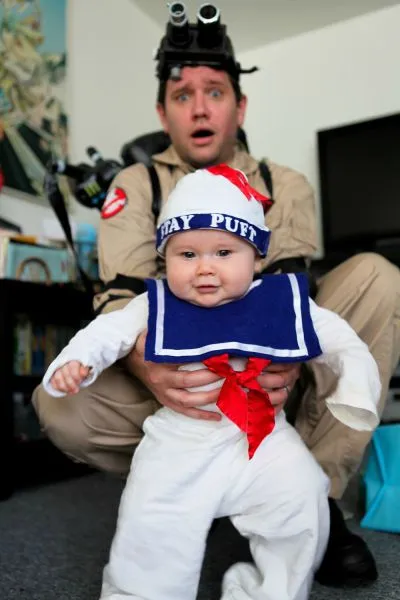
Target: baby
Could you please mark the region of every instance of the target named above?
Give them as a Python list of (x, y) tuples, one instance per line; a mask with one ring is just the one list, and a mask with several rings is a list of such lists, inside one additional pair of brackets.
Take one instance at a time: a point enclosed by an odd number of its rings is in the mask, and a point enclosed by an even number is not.
[(192, 369), (207, 367), (221, 376), (218, 403), (207, 408), (221, 413), (221, 421), (195, 420), (164, 407), (144, 422), (144, 437), (135, 452), (120, 507), (116, 532), (104, 572), (101, 599), (195, 600), (207, 535), (214, 517), (229, 516), (240, 533), (249, 539), (254, 564), (236, 564), (224, 576), (221, 599), (305, 600), (309, 595), (314, 575), (325, 550), (329, 533), (328, 480), (282, 411), (276, 418), (268, 396), (256, 379), (271, 361), (320, 361), (328, 365), (338, 376), (338, 385), (326, 402), (335, 417), (356, 430), (372, 430), (378, 423), (376, 407), (381, 389), (376, 363), (365, 345), (345, 321), (333, 313), (316, 305), (308, 296), (307, 279), (301, 274), (269, 275), (253, 280), (268, 247), (270, 232), (265, 225), (264, 210), (270, 202), (250, 186), (244, 174), (223, 164), (186, 175), (178, 184), (163, 209), (157, 231), (157, 251), (166, 261), (166, 280), (148, 280), (148, 292), (131, 300), (124, 309), (100, 316), (79, 332), (49, 367), (43, 385), (54, 397), (77, 392), (81, 386), (89, 386), (103, 370), (130, 352), (140, 333), (147, 329), (145, 360), (178, 363)]

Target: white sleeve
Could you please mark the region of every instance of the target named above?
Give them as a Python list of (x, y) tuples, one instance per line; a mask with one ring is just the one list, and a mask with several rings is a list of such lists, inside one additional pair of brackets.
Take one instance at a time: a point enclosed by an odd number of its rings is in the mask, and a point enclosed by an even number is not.
[(50, 383), (51, 378), (56, 370), (72, 360), (78, 361), (91, 369), (88, 377), (81, 383), (81, 387), (86, 387), (95, 381), (99, 374), (105, 369), (113, 364), (119, 359), (127, 355), (133, 347), (139, 334), (147, 327), (148, 313), (148, 295), (144, 293), (132, 299), (123, 309), (100, 315), (74, 336), (67, 345), (49, 366), (43, 378), (43, 385), (45, 390), (54, 397), (64, 397), (65, 393), (54, 389)]
[(377, 407), (381, 391), (381, 385), (377, 365), (367, 346), (358, 336), (346, 321), (331, 311), (318, 306), (310, 299), (310, 312), (323, 354), (309, 362), (321, 362), (327, 364), (339, 378), (337, 387), (327, 399), (327, 405), (333, 416), (349, 427), (359, 431), (371, 431), (379, 424), (379, 417)]

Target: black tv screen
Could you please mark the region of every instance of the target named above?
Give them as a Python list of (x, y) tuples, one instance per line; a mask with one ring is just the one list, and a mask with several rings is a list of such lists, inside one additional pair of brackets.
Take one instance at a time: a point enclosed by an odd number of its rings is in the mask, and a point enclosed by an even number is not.
[(375, 119), (317, 132), (321, 199), (325, 255), (333, 253), (369, 250), (375, 250), (392, 245), (400, 249), (400, 113)]

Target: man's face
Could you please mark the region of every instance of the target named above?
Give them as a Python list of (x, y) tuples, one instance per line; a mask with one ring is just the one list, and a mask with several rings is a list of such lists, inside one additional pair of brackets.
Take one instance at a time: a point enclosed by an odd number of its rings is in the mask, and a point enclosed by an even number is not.
[(227, 73), (204, 66), (182, 68), (180, 81), (169, 80), (166, 87), (165, 106), (159, 104), (157, 108), (164, 130), (170, 135), (173, 145), (182, 159), (197, 168), (228, 162), (232, 159), (237, 135), (237, 128), (243, 124), (247, 100), (244, 96), (238, 103), (231, 83)]

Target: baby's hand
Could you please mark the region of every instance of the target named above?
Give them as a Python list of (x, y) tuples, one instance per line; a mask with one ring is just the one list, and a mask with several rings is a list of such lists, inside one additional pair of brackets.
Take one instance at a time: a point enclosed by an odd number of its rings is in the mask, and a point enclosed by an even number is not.
[(50, 381), (51, 386), (58, 391), (67, 393), (68, 394), (75, 394), (80, 390), (80, 385), (87, 377), (90, 371), (90, 368), (83, 365), (77, 361), (70, 361), (55, 371)]

